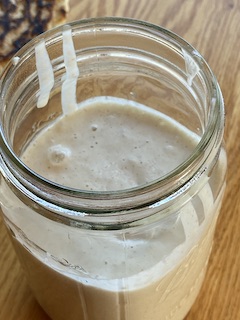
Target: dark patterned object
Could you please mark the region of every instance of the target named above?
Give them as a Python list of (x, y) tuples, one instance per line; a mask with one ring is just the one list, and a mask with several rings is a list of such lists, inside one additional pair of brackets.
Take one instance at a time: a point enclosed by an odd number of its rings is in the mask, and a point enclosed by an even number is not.
[(4, 63), (8, 59), (26, 43), (35, 36), (55, 26), (65, 22), (66, 15), (68, 10), (68, 1), (64, 0), (11, 0), (1, 0), (0, 3), (0, 63)]

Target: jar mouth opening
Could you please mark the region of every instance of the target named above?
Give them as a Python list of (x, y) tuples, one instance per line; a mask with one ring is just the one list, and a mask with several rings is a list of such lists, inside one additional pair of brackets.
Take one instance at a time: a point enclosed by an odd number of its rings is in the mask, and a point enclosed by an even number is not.
[[(13, 166), (18, 167), (25, 177), (27, 176), (48, 188), (53, 189), (62, 193), (77, 196), (82, 198), (107, 199), (110, 197), (113, 199), (127, 198), (138, 192), (143, 193), (161, 188), (166, 191), (174, 190), (178, 189), (188, 182), (195, 174), (197, 174), (208, 157), (208, 153), (218, 144), (219, 147), (223, 133), (224, 120), (223, 101), (222, 95), (216, 79), (208, 65), (202, 57), (190, 44), (180, 37), (172, 32), (159, 26), (143, 21), (125, 18), (105, 17), (99, 18), (85, 19), (69, 23), (73, 31), (77, 33), (79, 26), (85, 25), (92, 26), (99, 31), (107, 25), (111, 25), (112, 29), (120, 30), (127, 26), (133, 29), (135, 33), (142, 30), (146, 30), (155, 36), (164, 38), (164, 41), (168, 42), (175, 46), (183, 48), (199, 68), (198, 71), (201, 75), (210, 96), (211, 96), (210, 103), (211, 103), (208, 120), (205, 130), (192, 154), (176, 168), (165, 175), (148, 183), (127, 189), (123, 189), (110, 191), (85, 190), (77, 189), (60, 185), (39, 175), (24, 164), (9, 145), (1, 122), (1, 138), (2, 150), (12, 162)], [(2, 80), (6, 77), (9, 72), (13, 72), (14, 66), (14, 59), (25, 59), (29, 51), (42, 39), (49, 39), (54, 36), (59, 39), (62, 30), (62, 26), (48, 31), (32, 40), (21, 49), (10, 62), (2, 74)], [(2, 111), (7, 107), (3, 104)], [(170, 184), (172, 184), (171, 188), (165, 186)], [(30, 180), (26, 177), (25, 182)], [(209, 152), (205, 152), (208, 148)]]

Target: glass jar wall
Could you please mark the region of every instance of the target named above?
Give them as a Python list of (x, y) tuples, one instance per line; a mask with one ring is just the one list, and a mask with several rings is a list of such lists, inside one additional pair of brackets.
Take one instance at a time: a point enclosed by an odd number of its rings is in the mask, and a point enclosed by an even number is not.
[[(27, 44), (7, 66), (1, 78), (1, 188), (0, 193), (1, 209), (12, 240), (30, 285), (39, 303), (53, 319), (80, 319), (87, 320), (111, 319), (144, 320), (183, 319), (196, 298), (204, 278), (225, 185), (226, 157), (223, 145), (224, 107), (221, 92), (217, 82), (209, 67), (199, 53), (181, 38), (165, 29), (140, 21), (112, 18), (80, 20), (67, 27), (60, 27), (46, 33)], [(63, 116), (62, 103), (62, 85), (66, 77), (66, 62), (63, 52), (63, 33), (71, 29), (79, 73), (76, 82), (76, 99), (77, 105), (101, 97), (147, 106), (151, 112), (159, 114), (195, 140), (195, 146), (190, 154), (178, 165), (165, 174), (133, 187), (106, 191), (77, 189), (51, 181), (48, 177), (39, 174), (24, 163), (22, 155), (29, 146), (50, 124), (55, 123)], [(36, 46), (44, 41), (53, 68), (54, 84), (47, 105), (43, 108), (36, 107), (40, 93), (35, 51)]]

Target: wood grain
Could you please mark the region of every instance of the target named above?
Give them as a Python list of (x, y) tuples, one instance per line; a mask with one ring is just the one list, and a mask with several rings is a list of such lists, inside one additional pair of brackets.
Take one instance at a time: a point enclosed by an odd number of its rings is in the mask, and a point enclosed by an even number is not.
[[(101, 16), (122, 16), (146, 20), (172, 30), (190, 42), (205, 58), (218, 78), (225, 99), (226, 109), (226, 125), (225, 138), (228, 155), (228, 175), (226, 192), (215, 236), (215, 240), (206, 278), (199, 297), (185, 320), (240, 320), (240, 252), (239, 248), (240, 240), (240, 137), (240, 6), (239, 0), (132, 0), (71, 0), (70, 7), (69, 21), (83, 18)], [(49, 319), (37, 304), (28, 287), (7, 235), (6, 230), (0, 217), (0, 320), (45, 320)]]

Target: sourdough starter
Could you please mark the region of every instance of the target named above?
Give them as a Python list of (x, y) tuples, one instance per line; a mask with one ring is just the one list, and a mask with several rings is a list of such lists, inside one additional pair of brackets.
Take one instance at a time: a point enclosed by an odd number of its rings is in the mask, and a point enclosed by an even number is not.
[[(211, 220), (209, 210), (214, 210), (212, 191), (208, 183), (198, 192), (197, 201), (189, 201), (185, 206), (170, 217), (162, 220), (161, 225), (152, 222), (147, 226), (127, 230), (105, 231), (84, 230), (50, 221), (26, 207), (22, 208), (19, 200), (18, 215), (18, 224), (25, 232), (14, 242), (23, 264), (26, 268), (28, 280), (39, 302), (53, 319), (72, 320), (178, 320), (183, 319), (196, 297), (200, 289), (211, 247), (214, 224)], [(29, 167), (40, 175), (59, 184), (78, 189), (104, 191), (120, 190), (146, 184), (167, 174), (185, 160), (191, 154), (199, 139), (185, 128), (167, 117), (142, 105), (125, 100), (108, 97), (98, 97), (78, 105), (78, 110), (63, 116), (50, 126), (39, 133), (27, 147), (22, 155), (22, 159)], [(35, 245), (25, 239), (34, 239)], [(19, 244), (24, 238), (25, 246)]]
[(101, 97), (88, 100), (81, 104), (76, 112), (65, 115), (35, 138), (23, 154), (22, 159), (29, 167), (44, 177), (59, 184), (78, 189), (100, 191), (109, 191), (127, 189), (148, 183), (158, 179), (177, 167), (190, 155), (196, 144), (196, 138), (167, 117), (142, 105), (125, 100), (111, 97)]

